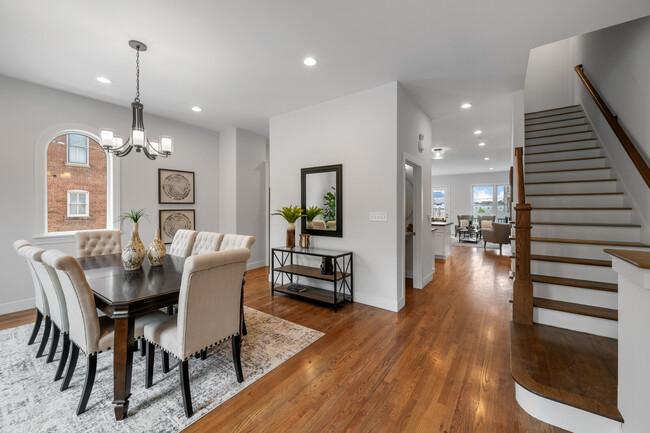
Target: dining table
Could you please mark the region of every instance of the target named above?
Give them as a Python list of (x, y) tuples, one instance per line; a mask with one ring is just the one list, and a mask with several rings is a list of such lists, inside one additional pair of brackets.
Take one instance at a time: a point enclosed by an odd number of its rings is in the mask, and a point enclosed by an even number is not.
[(172, 306), (178, 302), (185, 257), (166, 255), (161, 266), (151, 266), (146, 259), (139, 270), (128, 271), (123, 268), (120, 254), (78, 258), (95, 299), (96, 307), (110, 318), (114, 319), (113, 373), (113, 401), (116, 420), (122, 420), (127, 417), (132, 377), (132, 369), (134, 346), (134, 326), (135, 318), (153, 311)]

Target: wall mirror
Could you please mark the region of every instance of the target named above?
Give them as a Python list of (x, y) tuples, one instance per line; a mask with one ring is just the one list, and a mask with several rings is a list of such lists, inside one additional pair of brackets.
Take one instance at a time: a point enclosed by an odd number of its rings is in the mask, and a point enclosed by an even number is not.
[(321, 213), (311, 221), (307, 221), (307, 218), (302, 218), (302, 233), (321, 236), (342, 237), (342, 164), (317, 167), (305, 168), (301, 169), (301, 207), (306, 210), (315, 206), (321, 209)]

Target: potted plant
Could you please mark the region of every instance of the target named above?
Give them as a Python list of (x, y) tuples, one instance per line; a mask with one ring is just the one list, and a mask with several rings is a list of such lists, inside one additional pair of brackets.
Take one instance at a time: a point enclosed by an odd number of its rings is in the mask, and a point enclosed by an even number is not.
[(318, 216), (323, 214), (323, 209), (317, 206), (311, 206), (311, 207), (305, 210), (304, 212), (304, 216), (306, 219), (307, 223), (306, 225), (307, 229), (311, 229), (313, 226), (313, 220)]
[(290, 206), (288, 207), (284, 207), (280, 210), (276, 210), (272, 215), (276, 215), (281, 216), (289, 223), (289, 227), (287, 228), (286, 245), (287, 248), (295, 248), (295, 223), (299, 218), (303, 216), (304, 209), (296, 206)]
[(325, 222), (327, 229), (327, 222), (336, 220), (336, 197), (335, 193), (336, 191), (335, 187), (330, 187), (334, 192), (328, 192), (322, 197), (325, 201), (323, 211), (323, 218)]
[(127, 220), (133, 221), (134, 227), (129, 242), (122, 253), (122, 261), (123, 265), (126, 270), (136, 270), (140, 269), (145, 256), (145, 248), (139, 236), (139, 220), (142, 218), (148, 218), (144, 208), (137, 211), (131, 209), (130, 211), (122, 213), (118, 218), (118, 222), (121, 223)]

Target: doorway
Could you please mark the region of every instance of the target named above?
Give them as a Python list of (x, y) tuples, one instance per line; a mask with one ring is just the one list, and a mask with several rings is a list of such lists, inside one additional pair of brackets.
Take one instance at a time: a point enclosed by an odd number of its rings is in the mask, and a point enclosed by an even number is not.
[(418, 289), (423, 288), (422, 265), (422, 249), (421, 242), (423, 238), (423, 222), (424, 218), (423, 209), (422, 180), (422, 165), (420, 161), (404, 154), (402, 181), (402, 193), (403, 198), (402, 205), (402, 225), (403, 241), (402, 245), (403, 259), (402, 263), (404, 280), (401, 289), (401, 293), (403, 297), (406, 286)]

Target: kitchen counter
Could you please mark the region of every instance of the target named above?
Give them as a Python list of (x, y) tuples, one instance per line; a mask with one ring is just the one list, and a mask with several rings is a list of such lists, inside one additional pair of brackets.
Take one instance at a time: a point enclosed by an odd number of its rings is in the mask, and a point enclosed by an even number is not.
[(451, 228), (454, 223), (452, 222), (431, 222), (431, 229), (433, 233), (434, 241), (434, 254), (436, 259), (445, 259), (449, 257), (451, 253)]

